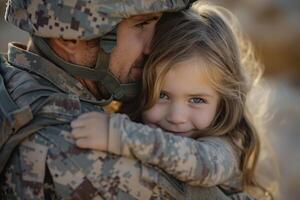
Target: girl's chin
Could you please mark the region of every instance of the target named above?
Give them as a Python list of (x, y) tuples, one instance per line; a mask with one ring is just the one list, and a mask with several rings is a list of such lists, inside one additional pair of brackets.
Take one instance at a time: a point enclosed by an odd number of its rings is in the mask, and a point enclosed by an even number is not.
[(190, 135), (190, 132), (170, 132), (173, 133), (175, 135), (185, 137), (190, 137), (191, 133)]
[(161, 129), (167, 132), (169, 132), (177, 136), (187, 137), (191, 137), (191, 136), (193, 132), (191, 131), (183, 132), (177, 131), (179, 132), (175, 131), (176, 132), (166, 129), (163, 128)]
[(191, 137), (193, 135), (193, 131), (183, 132), (179, 132), (181, 131), (176, 132), (166, 129), (155, 124), (152, 124), (151, 123), (147, 124), (149, 127), (154, 128), (159, 128), (166, 132), (172, 133), (173, 134), (177, 136), (187, 137)]
[(160, 127), (154, 124), (147, 124), (149, 127), (154, 128), (160, 128)]

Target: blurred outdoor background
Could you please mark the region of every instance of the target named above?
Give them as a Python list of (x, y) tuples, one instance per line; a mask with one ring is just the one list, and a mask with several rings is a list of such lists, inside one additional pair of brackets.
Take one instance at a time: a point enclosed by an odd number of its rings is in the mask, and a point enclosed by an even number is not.
[[(249, 36), (253, 42), (258, 56), (265, 66), (264, 85), (257, 93), (264, 94), (268, 94), (269, 100), (266, 108), (267, 114), (265, 120), (265, 124), (267, 132), (266, 137), (272, 147), (278, 163), (280, 176), (279, 183), (280, 199), (296, 200), (300, 199), (300, 144), (300, 110), (300, 11), (300, 0), (210, 0), (231, 10), (238, 18), (243, 29)], [(5, 9), (5, 0), (0, 0), (0, 52), (7, 52), (7, 41), (15, 41), (26, 42), (28, 35), (12, 26), (5, 23), (3, 18)], [(276, 169), (275, 165), (271, 164), (273, 172), (265, 171), (266, 174), (273, 174)], [(260, 102), (258, 98), (256, 103)]]

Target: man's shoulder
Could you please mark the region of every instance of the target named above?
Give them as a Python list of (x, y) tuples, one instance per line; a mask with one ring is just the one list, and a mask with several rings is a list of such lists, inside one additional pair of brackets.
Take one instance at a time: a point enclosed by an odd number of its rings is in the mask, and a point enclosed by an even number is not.
[[(51, 82), (52, 79), (42, 76), (35, 71), (29, 71), (30, 67), (24, 68), (20, 67), (20, 65), (35, 65), (34, 60), (38, 59), (36, 54), (31, 59), (30, 54), (15, 53), (10, 53), (10, 58), (12, 62), (9, 62), (5, 54), (0, 55), (0, 74), (4, 83), (2, 86), (3, 88), (14, 102), (20, 107), (28, 106), (32, 109), (35, 119), (37, 113), (45, 115), (49, 117), (65, 121), (69, 121), (73, 119), (83, 112), (86, 112), (96, 110), (101, 111), (101, 109), (92, 103), (87, 102), (83, 103), (80, 98), (80, 96), (72, 92), (64, 91), (57, 87), (57, 85)], [(45, 69), (42, 72), (47, 72), (51, 73), (51, 70)], [(46, 66), (39, 66), (42, 68), (48, 67)], [(37, 62), (41, 65), (41, 60)], [(12, 52), (15, 48), (11, 48)]]

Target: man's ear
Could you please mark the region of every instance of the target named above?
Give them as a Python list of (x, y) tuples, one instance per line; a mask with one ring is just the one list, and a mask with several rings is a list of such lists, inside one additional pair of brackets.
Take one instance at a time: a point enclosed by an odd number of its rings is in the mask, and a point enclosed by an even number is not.
[(60, 38), (55, 38), (57, 39), (53, 39), (50, 41), (51, 45), (51, 46), (55, 46), (56, 48), (57, 50), (57, 48), (66, 53), (70, 55), (74, 53), (76, 50), (78, 46), (79, 42), (78, 40), (67, 40)]

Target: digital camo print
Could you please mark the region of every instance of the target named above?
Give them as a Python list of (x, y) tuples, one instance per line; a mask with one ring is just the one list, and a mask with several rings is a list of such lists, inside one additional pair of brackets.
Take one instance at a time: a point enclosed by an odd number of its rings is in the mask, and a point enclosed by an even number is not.
[[(102, 111), (100, 108), (81, 99), (87, 99), (93, 103), (94, 97), (79, 82), (48, 61), (37, 55), (26, 51), (20, 46), (10, 44), (7, 60), (1, 56), (1, 73), (4, 77), (7, 84), (7, 89), (16, 103), (20, 106), (29, 105), (34, 110), (35, 118), (43, 118), (50, 121), (54, 120), (60, 123), (54, 126), (46, 126), (24, 141), (15, 152), (8, 164), (1, 179), (1, 192), (5, 199), (127, 199), (149, 199), (153, 196), (166, 195), (166, 191), (161, 189), (155, 189), (156, 185), (145, 182), (141, 179), (141, 162), (100, 152), (81, 150), (77, 148), (69, 134), (70, 128), (69, 122), (82, 113), (94, 110)], [(30, 74), (26, 71), (36, 70), (34, 74)], [(23, 69), (14, 68), (13, 65)]]
[[(35, 115), (33, 120), (28, 124), (35, 126), (39, 119), (49, 124), (23, 141), (15, 150), (0, 177), (0, 189), (1, 199), (107, 199), (181, 199), (208, 199), (212, 200), (223, 199), (233, 199), (229, 196), (225, 196), (217, 187), (207, 188), (199, 188), (190, 186), (178, 181), (164, 173), (160, 170), (144, 164), (140, 161), (101, 152), (80, 149), (75, 146), (73, 140), (70, 136), (70, 122), (82, 113), (103, 110), (92, 102), (96, 99), (78, 81), (67, 74), (57, 66), (36, 54), (26, 51), (22, 45), (10, 44), (8, 56), (0, 56), (0, 71), (6, 83), (6, 88), (13, 99), (20, 107), (29, 105)], [(54, 121), (56, 125), (50, 125)]]
[(123, 19), (135, 15), (158, 12), (173, 11), (179, 10), (185, 8), (188, 4), (189, 0), (128, 0), (126, 1), (114, 0), (34, 0), (9, 0), (7, 6), (5, 18), (8, 22), (13, 24), (23, 30), (35, 35), (42, 37), (47, 37), (56, 38), (60, 37), (66, 39), (90, 39), (100, 37), (109, 32)]
[(241, 173), (239, 168), (240, 158), (233, 145), (227, 137), (204, 137), (197, 140), (185, 137), (177, 136), (171, 133), (164, 132), (159, 128), (154, 128), (138, 123), (132, 122), (125, 114), (113, 114), (110, 119), (108, 146), (108, 151), (115, 154), (138, 159), (145, 163), (151, 164), (160, 168), (178, 179), (191, 185), (208, 187), (218, 185), (223, 185), (231, 189), (235, 188), (237, 191), (241, 190), (240, 179)]

